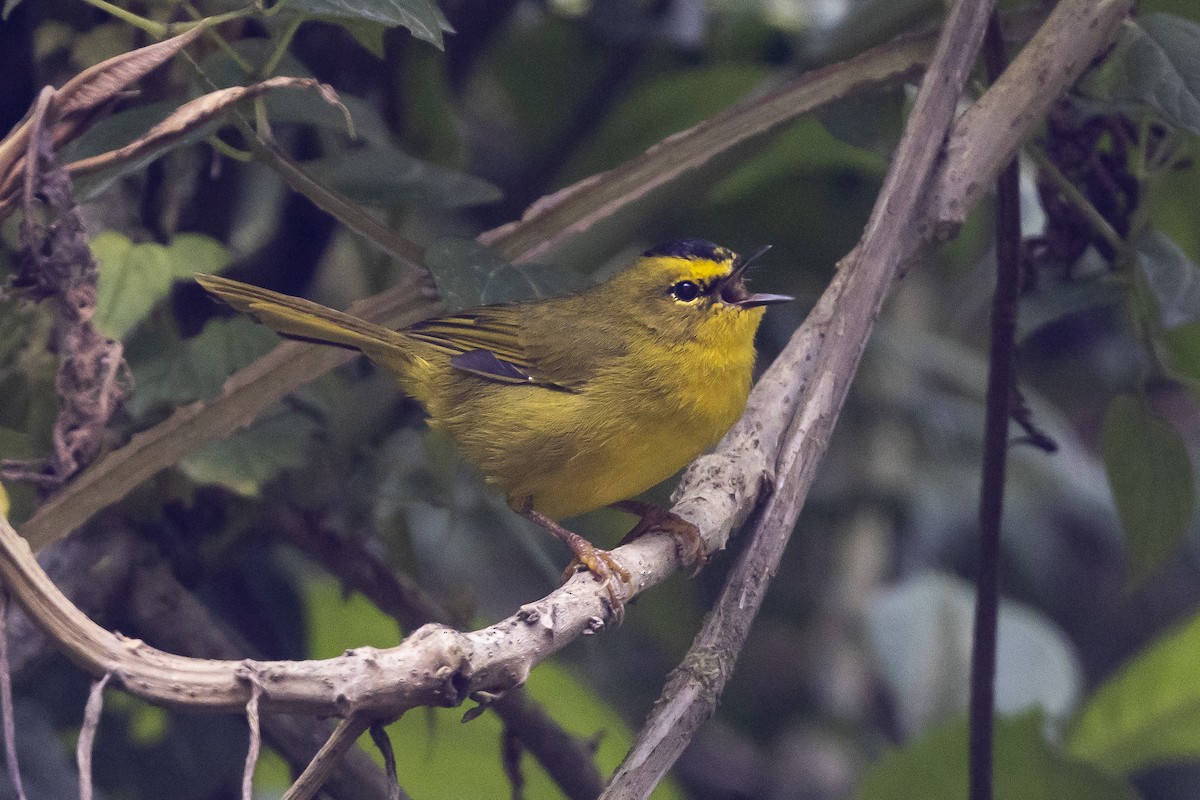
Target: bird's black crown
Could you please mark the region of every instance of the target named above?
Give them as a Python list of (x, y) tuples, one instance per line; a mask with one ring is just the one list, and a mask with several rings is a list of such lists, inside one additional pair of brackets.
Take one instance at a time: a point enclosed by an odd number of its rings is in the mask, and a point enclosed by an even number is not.
[(693, 238), (672, 241), (659, 245), (648, 250), (644, 253), (644, 257), (674, 257), (698, 260), (699, 259), (721, 262), (733, 258), (733, 253), (727, 249), (704, 239)]

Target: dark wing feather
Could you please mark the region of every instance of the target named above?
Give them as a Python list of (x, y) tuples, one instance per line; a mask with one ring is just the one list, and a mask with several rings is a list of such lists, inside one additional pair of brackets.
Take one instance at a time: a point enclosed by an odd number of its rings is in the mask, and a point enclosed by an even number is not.
[(453, 367), (502, 383), (535, 386), (570, 392), (581, 391), (590, 379), (606, 366), (626, 356), (628, 330), (633, 326), (615, 313), (603, 313), (603, 286), (547, 301), (475, 308), (418, 323), (404, 331), (407, 336), (448, 356)]
[(543, 374), (527, 350), (522, 333), (522, 317), (520, 305), (473, 309), (420, 322), (405, 331), (406, 335), (449, 356), (451, 365), (458, 369), (495, 381), (563, 389), (551, 376)]

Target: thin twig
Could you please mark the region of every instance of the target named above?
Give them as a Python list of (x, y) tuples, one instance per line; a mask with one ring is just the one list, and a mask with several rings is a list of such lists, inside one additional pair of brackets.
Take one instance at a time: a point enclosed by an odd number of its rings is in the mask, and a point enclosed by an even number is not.
[(317, 794), (326, 779), (337, 765), (343, 755), (372, 724), (365, 715), (353, 714), (340, 722), (331, 735), (304, 771), (282, 797), (281, 800), (309, 800)]
[(253, 779), (256, 765), (260, 754), (261, 742), (259, 707), (259, 702), (262, 695), (262, 686), (258, 680), (251, 679), (251, 696), (247, 703), (246, 710), (249, 732), (248, 750), (243, 773), (242, 788), (242, 800), (254, 800)]
[(389, 782), (389, 800), (401, 800), (401, 788), (399, 784), (397, 767), (394, 750), (384, 724), (377, 721), (370, 725), (370, 736), (383, 758), (386, 772)]
[(92, 684), (87, 702), (76, 748), (76, 759), (79, 776), (80, 800), (92, 800), (94, 793), (92, 777), (92, 755), (103, 708), (103, 693), (113, 673), (107, 673)]
[(15, 737), (14, 709), (11, 680), (9, 669), (7, 628), (5, 620), (9, 595), (9, 590), (4, 586), (0, 586), (0, 714), (3, 718), (3, 728), (5, 740), (5, 760), (7, 772), (17, 792), (18, 800), (27, 800), (24, 790), (18, 762)]
[[(993, 741), (998, 613), (1000, 538), (1011, 404), (1015, 370), (1015, 334), (1020, 281), (1020, 247), (1019, 166), (1015, 156), (1000, 174), (997, 183), (996, 242), (997, 278), (993, 302), (981, 493), (979, 507), (980, 535), (970, 684), (968, 773), (970, 800), (990, 800), (993, 796)], [(989, 82), (994, 83), (1005, 69), (1007, 58), (998, 18), (994, 13), (988, 23), (983, 55)]]

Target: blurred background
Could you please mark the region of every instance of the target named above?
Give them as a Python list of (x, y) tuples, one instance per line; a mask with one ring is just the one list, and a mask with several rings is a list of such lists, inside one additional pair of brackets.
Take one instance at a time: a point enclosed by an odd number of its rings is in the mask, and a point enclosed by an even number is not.
[[(193, 95), (267, 74), (311, 75), (337, 88), (361, 139), (350, 144), (342, 116), (312, 92), (274, 93), (260, 107), (278, 144), (310, 172), (444, 263), (435, 273), (453, 306), (566, 290), (606, 276), (661, 240), (701, 236), (742, 252), (774, 245), (753, 274), (754, 287), (799, 298), (769, 311), (760, 336), (761, 366), (779, 351), (860, 235), (900, 132), (912, 86), (889, 86), (830, 105), (747, 152), (739, 150), (542, 256), (536, 266), (516, 270), (471, 242), (480, 233), (516, 219), (535, 200), (624, 161), (744, 98), (937, 21), (942, 4), (909, 0), (448, 1), (383, 3), (411, 14), (412, 25), (353, 15), (332, 0), (295, 0), (280, 13), (233, 19), (146, 80), (62, 159), (113, 149)], [(1037, 709), (1047, 740), (1094, 754), (1069, 734), (1098, 685), (1194, 613), (1200, 596), (1194, 504), (1200, 340), (1200, 226), (1196, 225), (1195, 112), (1132, 103), (1103, 71), (1056, 109), (1023, 164), (1022, 210), (1027, 246), (1019, 363), (1024, 405), (1057, 452), (1022, 443), (1012, 447), (1004, 533), (999, 708), (1010, 715)], [(994, 271), (988, 199), (958, 237), (905, 274), (885, 307), (790, 548), (718, 710), (654, 797), (809, 799), (888, 795), (862, 778), (880, 756), (965, 713), (990, 296)], [(464, 626), (486, 626), (555, 588), (568, 553), (507, 510), (386, 378), (360, 359), (319, 378), (234, 435), (197, 451), (94, 519), (65, 551), (90, 614), (107, 626), (177, 652), (190, 622), (162, 597), (194, 597), (232, 638), (260, 658), (322, 658), (362, 645), (393, 646), (430, 609)], [(230, 373), (273, 348), (275, 335), (211, 302), (186, 276), (208, 270), (338, 307), (402, 281), (408, 271), (289, 187), (267, 163), (240, 160), (239, 135), (207, 130), (156, 160), (80, 181), (75, 189), (100, 268), (100, 330), (125, 343), (129, 396), (110, 424), (111, 448), (164, 419), (175, 406), (213, 396)], [(620, 628), (578, 642), (532, 674), (527, 691), (610, 772), (690, 642), (739, 550), (738, 538), (695, 579), (678, 576), (636, 600)], [(226, 798), (238, 795), (246, 734), (242, 717), (167, 713), (110, 689), (97, 747), (97, 784), (102, 797)], [(0, 132), (16, 126), (44, 84), (59, 85), (90, 65), (154, 41), (145, 29), (84, 0), (7, 1), (0, 31)], [(392, 727), (402, 787), (414, 798), (507, 797), (502, 723), (490, 713), (462, 726), (457, 709), (413, 713)], [(71, 754), (90, 680), (29, 635), (15, 657), (19, 752), (30, 799), (74, 793)], [(0, 307), (0, 458), (25, 460), (47, 454), (57, 405), (50, 311), (9, 291)], [(1169, 758), (1117, 760), (1141, 797), (1171, 800), (1200, 793), (1198, 719)], [(1165, 477), (1148, 468), (1154, 506), (1179, 523), (1129, 541), (1131, 499), (1117, 511), (1112, 465), (1167, 464)], [(1136, 274), (1045, 175), (1055, 164), (1143, 260)], [(230, 1), (147, 2), (121, 4), (141, 20), (170, 21), (236, 10)], [(1180, 53), (1200, 28), (1200, 11), (1191, 0), (1147, 0), (1139, 13), (1163, 12)], [(595, 512), (572, 525), (601, 545), (613, 545), (631, 522), (616, 512)], [(255, 796), (277, 798), (288, 785), (288, 764), (271, 750), (259, 765)], [(17, 525), (37, 508), (38, 487), (7, 475), (3, 484)], [(1113, 397), (1137, 397), (1132, 426), (1152, 439), (1113, 434)], [(0, 229), (0, 276), (17, 273), (17, 219)], [(563, 796), (527, 756), (525, 797)], [(1032, 31), (1040, 9), (1003, 3), (1012, 31)], [(1194, 689), (1159, 683), (1153, 702), (1194, 703)], [(411, 591), (390, 605), (364, 563)], [(673, 481), (646, 496), (667, 505)]]

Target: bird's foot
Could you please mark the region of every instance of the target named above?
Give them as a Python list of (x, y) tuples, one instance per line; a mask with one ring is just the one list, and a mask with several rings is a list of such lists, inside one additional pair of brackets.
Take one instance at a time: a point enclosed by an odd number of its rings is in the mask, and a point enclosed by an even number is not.
[(532, 508), (532, 502), (527, 498), (523, 504), (513, 506), (519, 513), (545, 529), (569, 547), (575, 556), (564, 572), (564, 582), (580, 570), (587, 570), (600, 580), (605, 590), (607, 603), (618, 625), (624, 618), (625, 595), (621, 584), (631, 584), (631, 574), (607, 551), (596, 547), (586, 539)]
[(635, 500), (626, 500), (612, 504), (612, 508), (640, 516), (638, 523), (623, 537), (618, 546), (629, 543), (642, 536), (654, 531), (659, 531), (669, 534), (675, 541), (680, 562), (693, 568), (692, 576), (697, 575), (706, 564), (708, 559), (704, 540), (698, 527), (672, 512), (649, 503)]
[(578, 571), (585, 570), (592, 573), (603, 584), (613, 616), (618, 625), (622, 622), (624, 614), (625, 598), (621, 584), (631, 584), (631, 575), (609, 551), (596, 547), (582, 537), (575, 535), (574, 539), (566, 541), (576, 555), (564, 572), (564, 581), (568, 580)]

